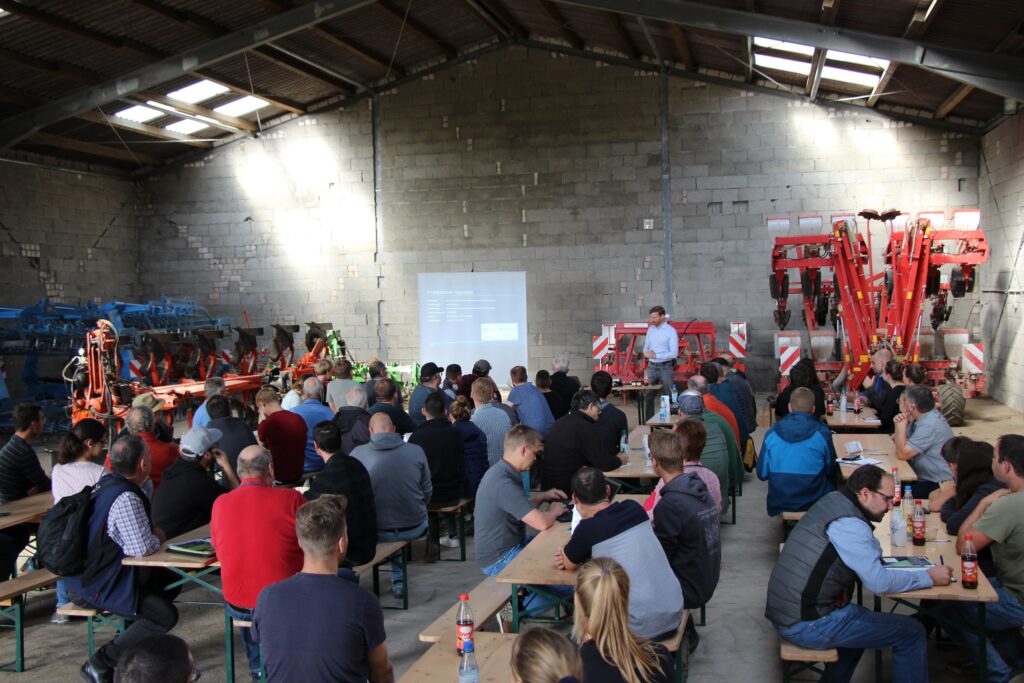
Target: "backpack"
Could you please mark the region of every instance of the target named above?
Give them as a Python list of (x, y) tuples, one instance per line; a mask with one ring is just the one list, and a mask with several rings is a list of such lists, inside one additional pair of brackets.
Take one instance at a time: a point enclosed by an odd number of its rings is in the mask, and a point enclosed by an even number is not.
[(80, 492), (63, 498), (45, 514), (37, 532), (37, 550), (40, 563), (48, 570), (60, 576), (76, 576), (85, 572), (89, 531), (88, 526), (94, 498), (101, 487), (84, 487)]

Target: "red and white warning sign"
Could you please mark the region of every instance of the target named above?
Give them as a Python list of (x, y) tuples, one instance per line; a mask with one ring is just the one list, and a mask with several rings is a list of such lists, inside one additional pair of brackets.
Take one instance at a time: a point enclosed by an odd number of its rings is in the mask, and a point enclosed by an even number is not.
[(218, 357), (221, 362), (227, 365), (231, 365), (231, 354), (228, 352), (223, 350), (218, 352)]
[(131, 360), (128, 365), (129, 374), (130, 374), (132, 378), (139, 379), (143, 377), (142, 367), (142, 363), (138, 360)]
[(593, 337), (592, 358), (598, 360), (603, 358), (614, 349), (615, 341), (615, 324), (604, 324), (602, 327), (602, 335)]
[(963, 344), (961, 348), (962, 370), (964, 374), (984, 374), (984, 360), (983, 345), (979, 343), (971, 343), (969, 344)]
[(745, 322), (730, 322), (729, 351), (735, 358), (745, 358), (747, 346), (747, 331)]
[(780, 356), (780, 371), (783, 376), (789, 376), (791, 370), (800, 359), (800, 346), (782, 346)]

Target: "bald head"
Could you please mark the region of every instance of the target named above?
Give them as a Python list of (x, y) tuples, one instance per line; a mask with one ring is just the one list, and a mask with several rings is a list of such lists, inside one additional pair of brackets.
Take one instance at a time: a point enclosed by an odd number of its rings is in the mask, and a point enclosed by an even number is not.
[(272, 480), (273, 474), (271, 453), (263, 447), (258, 445), (253, 445), (245, 448), (240, 452), (237, 462), (237, 473), (240, 479), (245, 478), (259, 478), (265, 480)]
[(395, 428), (391, 418), (383, 412), (372, 415), (369, 422), (369, 430), (371, 434), (395, 432)]
[(323, 387), (321, 382), (316, 376), (312, 376), (305, 379), (302, 386), (302, 393), (304, 400), (321, 400)]
[(700, 374), (694, 374), (689, 377), (687, 381), (688, 389), (696, 392), (700, 394), (704, 394), (708, 393), (708, 380)]

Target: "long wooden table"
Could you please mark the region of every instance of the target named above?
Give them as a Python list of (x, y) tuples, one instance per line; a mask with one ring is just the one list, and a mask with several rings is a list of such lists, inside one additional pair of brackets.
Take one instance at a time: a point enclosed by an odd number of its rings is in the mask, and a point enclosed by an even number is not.
[[(985, 575), (978, 569), (978, 588), (970, 590), (963, 588), (960, 558), (956, 551), (956, 537), (947, 534), (937, 512), (926, 515), (926, 542), (924, 546), (914, 546), (910, 537), (903, 546), (891, 546), (890, 514), (906, 514), (902, 509), (895, 509), (875, 526), (874, 535), (881, 545), (883, 555), (910, 556), (926, 557), (937, 565), (944, 563), (952, 567), (956, 582), (948, 585), (906, 592), (875, 596), (875, 611), (881, 611), (881, 598), (887, 598), (917, 611), (927, 612), (935, 602), (925, 602), (918, 604), (912, 601), (957, 601), (976, 602), (979, 606), (979, 631), (984, 631), (986, 603), (998, 601), (998, 595)], [(986, 638), (980, 638), (978, 661), (980, 680), (986, 680), (987, 662)], [(876, 649), (876, 680), (880, 680), (881, 668), (881, 652)]]
[[(475, 657), (480, 669), (480, 683), (506, 683), (509, 679), (509, 670), (512, 648), (516, 638), (515, 634), (476, 632), (473, 639)], [(457, 679), (460, 658), (455, 649), (453, 641), (444, 640), (436, 643), (399, 679), (399, 683), (417, 683), (421, 681), (442, 681), (446, 683)]]
[[(863, 449), (863, 457), (882, 461), (877, 465), (889, 474), (893, 468), (897, 469), (901, 482), (916, 481), (917, 477), (909, 462), (900, 460), (896, 457), (896, 448), (891, 436), (883, 434), (833, 434), (833, 440), (835, 449), (838, 457), (842, 458), (847, 453), (846, 444), (852, 441), (858, 441)], [(844, 481), (861, 465), (854, 463), (844, 463), (840, 461), (840, 470)]]
[[(834, 429), (849, 430), (862, 430), (867, 431), (879, 429), (880, 425), (876, 411), (870, 407), (864, 407), (859, 415), (854, 413), (851, 405), (845, 413), (836, 408), (835, 412), (831, 415), (826, 415), (826, 422), (830, 428)], [(865, 420), (873, 420), (870, 422)]]
[(21, 524), (40, 521), (45, 514), (53, 505), (52, 492), (44, 492), (0, 505), (0, 530)]

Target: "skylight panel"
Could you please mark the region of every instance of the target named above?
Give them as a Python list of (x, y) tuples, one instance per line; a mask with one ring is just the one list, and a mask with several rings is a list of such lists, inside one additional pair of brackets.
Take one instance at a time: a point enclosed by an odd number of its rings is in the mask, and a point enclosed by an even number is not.
[(247, 96), (228, 103), (216, 108), (214, 111), (221, 114), (238, 117), (246, 115), (270, 105), (265, 100), (252, 96)]
[(806, 76), (810, 71), (811, 67), (810, 63), (787, 59), (774, 56), (755, 53), (754, 56), (755, 65), (766, 68), (794, 73)]
[(814, 54), (814, 47), (799, 44), (782, 41), (754, 36), (753, 41), (756, 46), (795, 53), (809, 56)]
[(115, 116), (124, 119), (140, 123), (145, 123), (164, 115), (161, 111), (146, 106), (137, 105), (114, 113)]
[(190, 85), (167, 94), (168, 97), (188, 103), (193, 104), (205, 101), (230, 90), (227, 87), (207, 80), (202, 80)]
[(880, 70), (884, 70), (889, 64), (888, 60), (881, 59), (833, 50), (828, 50), (826, 59), (828, 60), (844, 62), (879, 68)]
[(209, 127), (207, 124), (192, 120), (183, 120), (165, 127), (168, 130), (182, 134), (189, 135)]
[(822, 78), (824, 79), (865, 86), (869, 88), (874, 88), (880, 80), (880, 76), (871, 74), (867, 74), (829, 66), (824, 66), (822, 70)]

